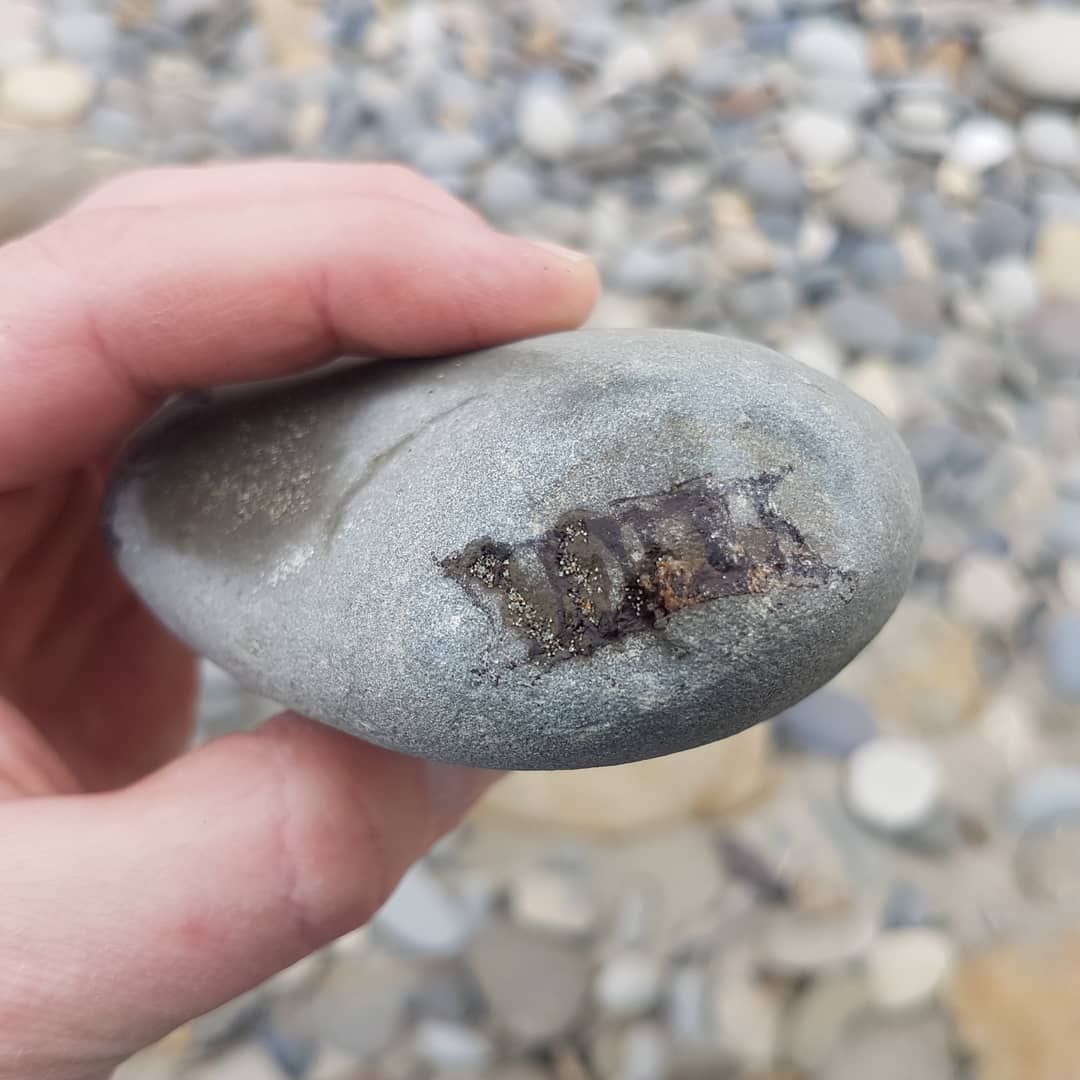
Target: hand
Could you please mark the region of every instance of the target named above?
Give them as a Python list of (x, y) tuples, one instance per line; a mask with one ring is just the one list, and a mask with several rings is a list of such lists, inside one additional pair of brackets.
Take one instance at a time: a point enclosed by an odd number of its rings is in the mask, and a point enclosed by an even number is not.
[(195, 687), (194, 658), (143, 609), (110, 565), (99, 534), (99, 498), (109, 461), (123, 437), (170, 393), (192, 387), (283, 375), (345, 353), (403, 356), (445, 353), (575, 326), (594, 303), (598, 280), (588, 259), (491, 232), (469, 209), (424, 180), (395, 166), (281, 164), (142, 172), (115, 181), (40, 231), (0, 249), (0, 1079), (98, 1080), (132, 1052), (250, 987), (370, 917), (411, 862), (460, 815), (491, 775), (425, 765), (292, 715), (276, 718), (256, 732), (228, 736), (172, 761), (189, 743)]

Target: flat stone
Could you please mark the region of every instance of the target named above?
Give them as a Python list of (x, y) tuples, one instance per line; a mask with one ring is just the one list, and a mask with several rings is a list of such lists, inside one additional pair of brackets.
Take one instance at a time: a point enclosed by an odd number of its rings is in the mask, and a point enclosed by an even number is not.
[(1015, 778), (1005, 793), (1003, 806), (1009, 824), (1017, 831), (1050, 824), (1057, 820), (1080, 816), (1080, 767), (1062, 764), (1034, 769)]
[(452, 1071), (483, 1071), (492, 1063), (495, 1053), (491, 1040), (481, 1032), (467, 1026), (446, 1021), (427, 1019), (418, 1025), (415, 1035), (415, 1043), (423, 1059), (434, 1067)]
[(850, 350), (858, 352), (889, 353), (898, 346), (904, 329), (897, 317), (887, 306), (869, 295), (854, 294), (842, 297), (830, 304), (825, 313), (825, 327), (837, 343)]
[(853, 960), (864, 955), (871, 944), (878, 929), (879, 909), (877, 903), (854, 897), (851, 902), (831, 909), (811, 912), (794, 909), (779, 909), (768, 914), (760, 942), (761, 960), (764, 967), (779, 974), (795, 976), (838, 970)]
[(454, 956), (462, 950), (472, 929), (467, 905), (424, 863), (419, 861), (409, 869), (387, 901), (372, 920), (373, 928), (388, 936), (404, 950), (421, 955), (438, 956)]
[(888, 1010), (905, 1010), (925, 1005), (943, 987), (952, 969), (956, 947), (943, 931), (928, 927), (885, 930), (873, 943), (867, 955), (867, 975), (871, 998), (878, 1007)]
[(819, 1070), (837, 1056), (846, 1032), (856, 1018), (869, 1007), (869, 990), (864, 978), (859, 974), (843, 973), (818, 979), (797, 998), (790, 1011), (784, 1037), (786, 1057), (794, 1064), (817, 1075)]
[(912, 462), (898, 437), (876, 410), (822, 375), (758, 346), (689, 331), (580, 331), (439, 361), (349, 366), (275, 386), (190, 395), (149, 424), (130, 449), (109, 497), (109, 528), (117, 563), (147, 603), (178, 635), (252, 691), (374, 742), (420, 756), (500, 768), (575, 768), (663, 755), (733, 734), (790, 706), (833, 676), (876, 635), (908, 586), (918, 546), (919, 490)]
[(469, 949), (469, 961), (496, 1021), (509, 1037), (527, 1047), (545, 1045), (563, 1036), (583, 1020), (582, 1009), (586, 999), (589, 963), (587, 954), (540, 934), (493, 924), (476, 937)]
[(774, 720), (774, 732), (782, 745), (808, 753), (818, 754), (829, 757), (843, 758), (876, 735), (877, 726), (871, 713), (864, 703), (848, 695), (824, 689), (810, 696)]
[(626, 1019), (641, 1015), (653, 1009), (659, 1000), (663, 985), (663, 970), (656, 958), (641, 952), (621, 952), (606, 961), (597, 974), (594, 986), (594, 997), (597, 1004), (604, 1013), (616, 1019)]
[(1019, 128), (1019, 144), (1026, 156), (1038, 164), (1054, 168), (1071, 169), (1080, 164), (1080, 134), (1068, 114), (1063, 111), (1047, 109), (1033, 111), (1025, 116)]
[(865, 1017), (852, 1026), (842, 1048), (820, 1075), (821, 1080), (901, 1080), (954, 1080), (957, 1074), (954, 1068), (949, 1024), (942, 1012), (928, 1012), (887, 1018)]
[(843, 164), (855, 155), (858, 145), (858, 131), (850, 121), (824, 110), (810, 107), (798, 107), (792, 109), (781, 118), (781, 136), (786, 147), (797, 160), (808, 166), (835, 167)]
[(938, 805), (942, 793), (943, 777), (941, 765), (928, 749), (917, 741), (897, 736), (882, 736), (860, 746), (849, 759), (845, 788), (847, 803), (857, 817), (872, 826), (886, 831), (899, 833), (920, 827), (928, 821)]
[(90, 106), (95, 92), (95, 80), (85, 69), (76, 64), (61, 60), (51, 60), (9, 69), (0, 80), (0, 118), (35, 127), (66, 126), (76, 122)]
[(1010, 87), (1032, 98), (1065, 103), (1080, 102), (1080, 71), (1075, 62), (1080, 46), (1080, 11), (1046, 9), (1028, 11), (1004, 22), (983, 37), (982, 46), (991, 71)]
[(896, 222), (900, 214), (903, 200), (903, 189), (880, 170), (866, 162), (861, 162), (849, 171), (842, 182), (831, 194), (829, 204), (834, 217), (842, 224), (859, 232), (874, 233), (887, 232)]

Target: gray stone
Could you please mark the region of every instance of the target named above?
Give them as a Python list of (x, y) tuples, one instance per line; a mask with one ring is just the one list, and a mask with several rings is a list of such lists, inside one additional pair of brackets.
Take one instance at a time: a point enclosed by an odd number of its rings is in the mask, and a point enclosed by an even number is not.
[(469, 950), (469, 961), (497, 1023), (515, 1041), (527, 1047), (544, 1045), (562, 1037), (580, 1023), (587, 990), (589, 961), (586, 954), (543, 935), (494, 924), (477, 936)]
[(1031, 221), (1023, 211), (1010, 203), (988, 199), (981, 204), (972, 233), (972, 239), (979, 259), (987, 261), (1009, 256), (1022, 255), (1030, 245), (1033, 231)]
[(1080, 134), (1068, 114), (1062, 111), (1048, 109), (1033, 111), (1024, 117), (1019, 130), (1019, 140), (1021, 149), (1033, 162), (1053, 168), (1071, 169), (1080, 164)]
[(877, 726), (868, 708), (861, 702), (847, 695), (826, 689), (811, 695), (776, 719), (774, 723), (774, 731), (782, 744), (805, 752), (840, 758), (845, 757), (876, 734)]
[(863, 161), (851, 169), (843, 181), (830, 197), (830, 207), (834, 217), (842, 224), (858, 232), (880, 233), (889, 231), (898, 219), (902, 205), (903, 193), (902, 188), (879, 169)]
[(800, 207), (804, 197), (804, 185), (800, 174), (783, 151), (776, 149), (754, 151), (744, 162), (739, 173), (740, 185), (750, 199), (758, 206), (788, 210)]
[(1070, 701), (1080, 701), (1080, 611), (1070, 611), (1059, 617), (1052, 626), (1045, 645), (1045, 657), (1048, 682), (1056, 694)]
[(506, 163), (497, 163), (485, 171), (477, 196), (478, 205), (487, 213), (500, 219), (524, 212), (539, 199), (539, 188), (534, 174), (525, 168)]
[(603, 1012), (612, 1018), (625, 1019), (641, 1015), (653, 1009), (659, 1000), (663, 985), (663, 968), (655, 957), (641, 952), (622, 952), (613, 956), (604, 963), (597, 974), (594, 989), (595, 1002)]
[(412, 866), (371, 922), (376, 930), (387, 935), (404, 950), (422, 955), (452, 956), (460, 952), (467, 940), (471, 929), (471, 921), (466, 906), (423, 861)]
[(490, 1065), (494, 1056), (494, 1048), (489, 1038), (482, 1033), (466, 1026), (445, 1021), (428, 1019), (418, 1025), (415, 1036), (415, 1043), (422, 1057), (432, 1066), (450, 1071), (482, 1071)]
[(789, 55), (794, 64), (807, 75), (842, 77), (856, 79), (867, 76), (870, 69), (870, 58), (864, 37), (855, 26), (838, 20), (814, 19), (804, 23), (792, 34), (789, 46)]
[(768, 328), (788, 318), (795, 310), (797, 299), (795, 288), (788, 279), (779, 275), (770, 275), (740, 282), (731, 289), (728, 299), (733, 316), (742, 327), (752, 331)]
[(1060, 819), (1080, 816), (1080, 767), (1068, 765), (1047, 765), (1024, 774), (1013, 780), (1004, 795), (1003, 807), (1007, 821), (1014, 829), (1021, 830), (1047, 825)]
[(840, 298), (828, 306), (825, 315), (825, 326), (830, 335), (842, 346), (852, 351), (888, 353), (895, 349), (901, 340), (903, 328), (899, 320), (891, 310), (870, 296), (854, 294)]
[(910, 581), (919, 532), (919, 493), (913, 465), (896, 434), (873, 408), (818, 373), (761, 347), (708, 335), (673, 331), (584, 331), (528, 341), (449, 360), (351, 366), (281, 385), (188, 396), (149, 425), (129, 451), (109, 499), (110, 534), (118, 564), (149, 605), (178, 634), (252, 690), (380, 744), (432, 758), (496, 767), (561, 768), (613, 763), (668, 753), (730, 735), (795, 703), (838, 672), (881, 628)]
[(1075, 62), (1080, 49), (1080, 11), (1047, 9), (1042, 11), (1027, 11), (995, 28), (984, 37), (982, 44), (990, 69), (1009, 86), (1032, 98), (1067, 103), (1080, 102), (1080, 69)]

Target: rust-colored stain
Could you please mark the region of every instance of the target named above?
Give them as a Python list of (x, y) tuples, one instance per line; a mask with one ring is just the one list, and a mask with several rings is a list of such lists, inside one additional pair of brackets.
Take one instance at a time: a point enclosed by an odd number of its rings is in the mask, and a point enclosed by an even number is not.
[(440, 560), (439, 566), (482, 607), (496, 600), (503, 624), (527, 640), (530, 659), (545, 663), (586, 656), (632, 633), (661, 630), (673, 614), (727, 597), (763, 593), (789, 587), (835, 587), (846, 601), (853, 595), (857, 574), (824, 563), (796, 525), (779, 514), (772, 503), (773, 492), (791, 471), (791, 467), (751, 478), (719, 479), (712, 476), (695, 477), (663, 492), (618, 500), (604, 512), (570, 511), (537, 540), (511, 546), (487, 536)]

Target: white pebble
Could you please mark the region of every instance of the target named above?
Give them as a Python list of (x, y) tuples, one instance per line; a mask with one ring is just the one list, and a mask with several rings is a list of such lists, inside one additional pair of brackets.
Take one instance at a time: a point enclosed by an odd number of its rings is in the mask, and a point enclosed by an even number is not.
[(638, 1023), (629, 1028), (623, 1037), (617, 1080), (665, 1080), (669, 1075), (669, 1064), (670, 1052), (666, 1035), (662, 1027), (653, 1023)]
[(576, 935), (587, 933), (595, 923), (596, 913), (583, 888), (565, 874), (543, 867), (530, 867), (511, 881), (509, 898), (511, 914), (515, 920), (522, 925), (561, 934)]
[(1020, 321), (1037, 309), (1040, 299), (1040, 289), (1037, 277), (1029, 263), (1021, 258), (1015, 257), (998, 260), (985, 267), (982, 299), (984, 304), (999, 325), (1010, 325)]
[(87, 110), (94, 97), (95, 84), (91, 75), (78, 65), (60, 60), (54, 60), (14, 68), (5, 73), (0, 91), (0, 115), (16, 123), (38, 126), (61, 126), (73, 123)]
[(1029, 606), (1029, 593), (1023, 577), (1015, 565), (1007, 559), (983, 553), (972, 553), (963, 559), (952, 571), (948, 585), (948, 600), (950, 609), (962, 620), (980, 629), (1005, 633), (1012, 629)]
[(1036, 163), (1057, 168), (1070, 169), (1080, 164), (1080, 136), (1068, 115), (1056, 110), (1038, 110), (1028, 114), (1022, 122), (1019, 131), (1019, 143), (1026, 156)]
[(450, 1071), (481, 1072), (489, 1067), (494, 1056), (494, 1049), (490, 1039), (480, 1032), (460, 1024), (434, 1019), (427, 1019), (420, 1022), (416, 1030), (415, 1041), (418, 1052), (432, 1066)]
[(882, 1008), (893, 1010), (915, 1008), (928, 1002), (943, 985), (952, 968), (954, 957), (954, 944), (941, 930), (928, 927), (911, 927), (885, 931), (872, 943), (866, 958), (868, 984), (873, 1002)]
[(976, 174), (998, 167), (1010, 158), (1016, 151), (1016, 137), (1012, 128), (1001, 120), (991, 117), (978, 117), (967, 121), (959, 126), (953, 134), (953, 140), (948, 153), (948, 160), (951, 164)]
[(616, 955), (606, 962), (597, 974), (594, 990), (595, 999), (602, 1010), (612, 1017), (627, 1018), (642, 1015), (654, 1007), (659, 999), (663, 976), (660, 964), (651, 957), (641, 953), (626, 952)]
[(842, 367), (843, 357), (836, 345), (827, 336), (816, 334), (805, 334), (785, 342), (782, 349), (787, 355), (821, 373), (833, 378), (837, 377)]
[(392, 938), (406, 949), (425, 955), (454, 955), (463, 947), (471, 929), (469, 914), (462, 902), (424, 862), (418, 862), (411, 867), (390, 897), (372, 920), (372, 925)]
[(854, 155), (858, 144), (857, 132), (853, 124), (846, 119), (822, 110), (802, 107), (790, 110), (781, 120), (781, 136), (787, 148), (799, 161), (808, 166), (833, 167), (843, 164)]
[(602, 84), (607, 94), (618, 94), (637, 87), (654, 82), (659, 77), (659, 68), (656, 57), (647, 43), (640, 40), (623, 41), (605, 60), (601, 77)]
[(522, 142), (527, 149), (538, 157), (548, 160), (562, 160), (572, 152), (577, 142), (579, 133), (579, 118), (571, 102), (563, 91), (554, 85), (540, 84), (526, 89), (519, 103), (517, 117), (518, 132)]
[(806, 75), (857, 78), (865, 77), (870, 72), (870, 59), (864, 37), (855, 27), (847, 23), (826, 19), (817, 19), (803, 22), (792, 36), (789, 48), (789, 56), (796, 66)]
[(869, 825), (890, 831), (899, 832), (915, 828), (925, 823), (937, 806), (942, 795), (943, 779), (941, 765), (926, 747), (914, 740), (901, 737), (881, 736), (862, 745), (849, 758), (845, 784), (848, 805), (857, 816)]

